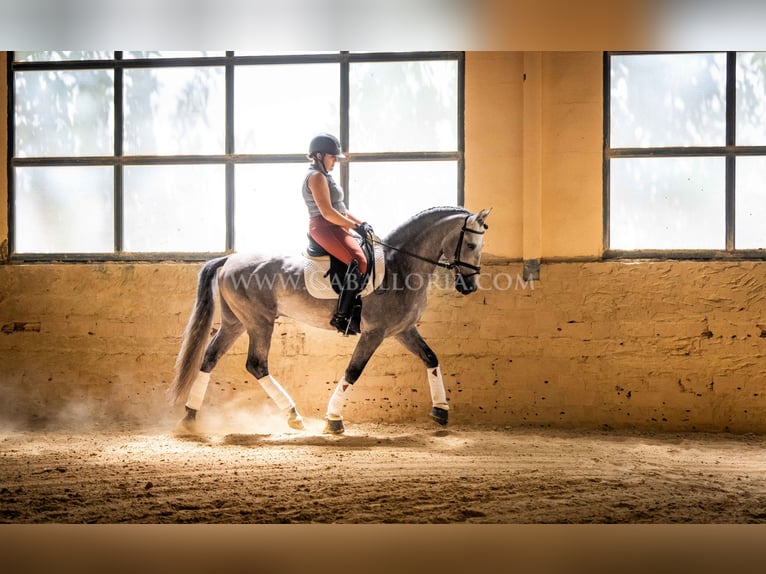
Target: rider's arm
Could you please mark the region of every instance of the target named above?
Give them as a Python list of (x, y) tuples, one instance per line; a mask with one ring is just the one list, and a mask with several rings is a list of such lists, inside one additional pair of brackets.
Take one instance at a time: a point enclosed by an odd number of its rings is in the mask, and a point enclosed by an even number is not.
[(346, 218), (351, 220), (352, 221), (357, 225), (363, 223), (363, 221), (352, 214), (350, 212), (346, 211), (345, 216)]
[(309, 188), (322, 217), (331, 223), (335, 224), (347, 229), (353, 228), (360, 222), (354, 217), (349, 214), (342, 214), (332, 206), (329, 187), (324, 174), (316, 173), (310, 176), (308, 182)]

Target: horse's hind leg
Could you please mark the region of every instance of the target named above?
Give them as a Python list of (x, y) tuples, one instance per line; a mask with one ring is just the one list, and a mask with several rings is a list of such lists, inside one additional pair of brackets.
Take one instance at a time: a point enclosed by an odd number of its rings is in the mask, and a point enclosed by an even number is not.
[(287, 392), (269, 372), (268, 365), (268, 357), (273, 327), (273, 323), (248, 331), (249, 339), (249, 344), (246, 368), (256, 379), (267, 394), (276, 404), (280, 410), (286, 414), (288, 426), (299, 431), (305, 429), (301, 415), (297, 411), (295, 403)]
[(395, 337), (408, 349), (408, 350), (420, 358), (426, 366), (432, 401), (431, 416), (435, 422), (443, 426), (448, 424), (448, 415), (449, 408), (438, 358), (427, 344), (414, 326)]
[(195, 431), (196, 414), (201, 408), (208, 386), (212, 370), (220, 359), (231, 347), (236, 340), (244, 331), (244, 327), (232, 312), (225, 301), (221, 300), (221, 327), (215, 334), (205, 350), (201, 367), (191, 388), (185, 407), (186, 414), (181, 423), (182, 428), (188, 431)]

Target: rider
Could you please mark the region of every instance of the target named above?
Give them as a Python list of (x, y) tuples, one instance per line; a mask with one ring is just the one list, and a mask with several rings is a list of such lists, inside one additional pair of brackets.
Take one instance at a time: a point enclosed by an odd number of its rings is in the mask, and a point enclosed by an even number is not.
[(358, 295), (361, 290), (368, 265), (367, 259), (357, 240), (349, 231), (353, 229), (365, 238), (373, 233), (369, 224), (352, 215), (346, 208), (343, 190), (334, 180), (330, 174), (338, 160), (347, 157), (343, 154), (338, 138), (331, 134), (321, 133), (310, 141), (308, 157), (311, 163), (303, 183), (302, 194), (309, 213), (309, 235), (325, 250), (348, 266), (340, 292), (336, 311), (329, 323), (344, 334), (359, 334), (359, 326), (351, 321)]

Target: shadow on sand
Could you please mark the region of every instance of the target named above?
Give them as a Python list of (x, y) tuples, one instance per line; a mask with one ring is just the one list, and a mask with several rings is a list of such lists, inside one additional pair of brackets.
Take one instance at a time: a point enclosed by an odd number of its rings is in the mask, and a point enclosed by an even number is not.
[(231, 446), (251, 447), (296, 446), (327, 447), (338, 447), (352, 449), (369, 449), (378, 447), (397, 448), (415, 448), (427, 446), (432, 437), (448, 437), (451, 433), (447, 430), (439, 430), (420, 434), (409, 434), (395, 435), (385, 434), (377, 435), (373, 433), (356, 434), (348, 432), (342, 435), (336, 435), (306, 432), (296, 433), (271, 434), (257, 433), (232, 433), (216, 436), (203, 432), (175, 432), (173, 436), (176, 440), (204, 444), (219, 444)]

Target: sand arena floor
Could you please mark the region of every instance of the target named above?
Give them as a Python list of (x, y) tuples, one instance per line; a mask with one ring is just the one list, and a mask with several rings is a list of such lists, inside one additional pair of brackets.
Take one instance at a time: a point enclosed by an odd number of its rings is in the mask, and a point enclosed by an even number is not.
[(707, 434), (658, 434), (605, 431), (580, 432), (545, 429), (452, 426), (444, 429), (430, 423), (403, 425), (348, 422), (345, 436), (322, 435), (322, 420), (307, 420), (307, 431), (290, 431), (283, 421), (233, 421), (227, 426), (203, 417), (199, 436), (177, 435), (172, 428), (32, 432), (6, 430), (0, 434), (0, 521), (7, 524), (162, 523), (280, 524), (284, 523), (539, 524), (666, 524), (670, 523), (733, 524), (766, 523), (766, 436)]

